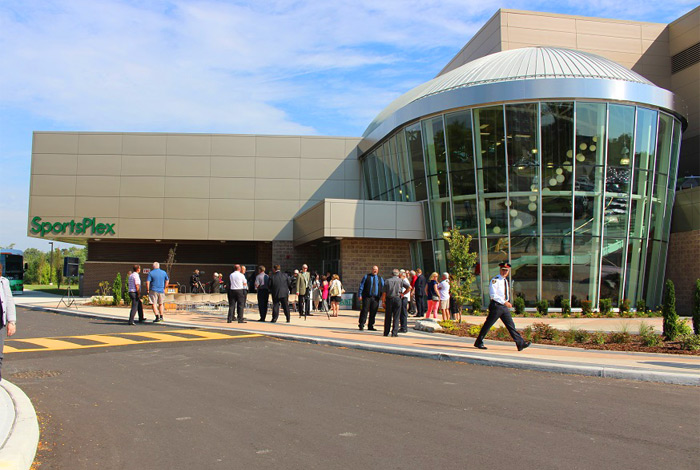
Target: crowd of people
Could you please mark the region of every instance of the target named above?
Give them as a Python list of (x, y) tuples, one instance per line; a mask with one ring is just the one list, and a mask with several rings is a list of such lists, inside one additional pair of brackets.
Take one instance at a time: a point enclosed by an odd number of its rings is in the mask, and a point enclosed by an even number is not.
[[(271, 322), (277, 323), (281, 309), (287, 323), (291, 322), (291, 312), (295, 311), (302, 317), (312, 316), (316, 312), (324, 312), (330, 317), (337, 317), (345, 289), (338, 274), (310, 272), (307, 264), (292, 272), (282, 272), (280, 265), (274, 265), (271, 274), (266, 273), (266, 266), (258, 266), (256, 275), (250, 277), (246, 276), (246, 266), (235, 264), (226, 284), (222, 274), (216, 272), (206, 288), (201, 282), (199, 270), (195, 270), (190, 279), (191, 292), (226, 292), (228, 299), (227, 322), (246, 323), (245, 313), (250, 283), (257, 293), (257, 305), (261, 322), (267, 321), (270, 297), (272, 301)], [(392, 269), (392, 276), (385, 279), (379, 272), (379, 267), (375, 265), (360, 281), (357, 296), (361, 306), (358, 326), (360, 330), (378, 331), (375, 327), (376, 317), (380, 304), (384, 306), (385, 314), (383, 335), (395, 337), (400, 333), (408, 333), (408, 316), (437, 320), (439, 311), (441, 321), (454, 320), (461, 322), (461, 309), (451, 292), (451, 275), (446, 272), (440, 274), (434, 272), (427, 276), (419, 269)], [(489, 314), (474, 347), (486, 349), (482, 341), (491, 327), (499, 318), (504, 323), (520, 351), (530, 345), (516, 331), (510, 312), (511, 307), (508, 277), (510, 267), (509, 263), (500, 263), (500, 274), (491, 279)], [(159, 268), (157, 261), (147, 276), (146, 289), (157, 322), (163, 321), (164, 299), (169, 280), (167, 273)], [(128, 290), (132, 300), (129, 324), (133, 324), (138, 312), (140, 322), (145, 322), (141, 300), (140, 266), (135, 264), (128, 278)]]

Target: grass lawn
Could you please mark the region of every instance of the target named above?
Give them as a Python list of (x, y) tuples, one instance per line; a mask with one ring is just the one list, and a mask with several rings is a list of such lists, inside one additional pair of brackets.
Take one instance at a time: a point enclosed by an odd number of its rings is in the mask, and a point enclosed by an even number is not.
[[(24, 287), (25, 290), (46, 292), (47, 293), (59, 295), (67, 295), (67, 286), (62, 285), (60, 289), (53, 285), (41, 285), (25, 284)], [(75, 296), (78, 292), (78, 285), (72, 285), (71, 288)]]

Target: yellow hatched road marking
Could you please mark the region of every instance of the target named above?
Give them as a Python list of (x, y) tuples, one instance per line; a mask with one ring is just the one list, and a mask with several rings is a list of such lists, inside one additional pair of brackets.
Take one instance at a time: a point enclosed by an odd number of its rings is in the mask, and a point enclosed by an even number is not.
[[(263, 335), (258, 334), (230, 335), (207, 331), (185, 329), (181, 330), (150, 332), (137, 332), (117, 333), (121, 336), (105, 334), (61, 337), (51, 338), (31, 338), (12, 340), (7, 340), (4, 349), (4, 353), (30, 352), (94, 348), (166, 342), (202, 341), (220, 339), (233, 339), (259, 337)], [(19, 341), (34, 344), (42, 348), (16, 348), (9, 345), (12, 341)], [(84, 339), (98, 342), (101, 344), (81, 345), (63, 339)], [(122, 336), (134, 336), (152, 338), (148, 340), (133, 340)], [(168, 334), (171, 333), (184, 333), (198, 337), (190, 338)]]

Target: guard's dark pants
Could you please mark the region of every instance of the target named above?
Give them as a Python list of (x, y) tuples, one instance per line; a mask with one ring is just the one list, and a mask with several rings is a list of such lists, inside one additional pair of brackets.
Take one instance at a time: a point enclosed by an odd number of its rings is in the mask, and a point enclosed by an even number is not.
[(408, 310), (407, 311), (408, 302), (408, 298), (401, 296), (401, 302), (400, 325), (400, 332), (407, 332)]
[(509, 310), (506, 306), (493, 301), (491, 301), (489, 305), (489, 313), (482, 327), (478, 337), (475, 343), (476, 345), (481, 344), (492, 326), (496, 323), (496, 321), (500, 318), (509, 332), (514, 341), (519, 347), (524, 345), (525, 341), (516, 329), (511, 315)]
[(269, 299), (269, 289), (258, 289), (257, 294), (258, 305), (260, 316), (260, 320), (265, 321), (267, 315)]
[(424, 317), (427, 310), (427, 305), (426, 296), (424, 295), (420, 295), (416, 293), (415, 297), (416, 301), (417, 317)]
[(288, 295), (283, 297), (273, 297), (272, 316), (272, 322), (277, 322), (279, 314), (280, 303), (282, 306), (282, 308), (286, 318), (287, 322), (290, 322), (291, 318), (290, 317), (290, 311), (288, 299)]
[(228, 295), (229, 305), (227, 322), (232, 322), (236, 317), (236, 310), (238, 315), (238, 322), (245, 322), (244, 314), (244, 310), (246, 301), (246, 289), (237, 289), (235, 290), (228, 290)]
[(370, 296), (366, 296), (362, 298), (362, 305), (360, 313), (359, 322), (359, 327), (363, 329), (365, 324), (368, 320), (367, 324), (370, 329), (374, 327), (376, 316), (378, 310), (379, 302), (379, 297)]
[(298, 294), (298, 311), (301, 316), (309, 315), (310, 311), (310, 297), (308, 289), (305, 294)]
[(384, 332), (384, 336), (388, 336), (390, 331), (393, 336), (398, 335), (399, 320), (401, 309), (401, 297), (391, 297), (386, 299), (385, 311)]
[(143, 322), (145, 319), (143, 309), (143, 305), (141, 300), (137, 292), (129, 292), (129, 296), (131, 300), (131, 307), (129, 319), (129, 323), (133, 323), (137, 312), (138, 311), (139, 318), (139, 322)]
[[(4, 344), (7, 334), (6, 327), (7, 326), (3, 325), (0, 328), (0, 380), (2, 380), (1, 369), (3, 359), (4, 355), (3, 352), (4, 348)], [(0, 314), (0, 318), (1, 316), (3, 314)]]

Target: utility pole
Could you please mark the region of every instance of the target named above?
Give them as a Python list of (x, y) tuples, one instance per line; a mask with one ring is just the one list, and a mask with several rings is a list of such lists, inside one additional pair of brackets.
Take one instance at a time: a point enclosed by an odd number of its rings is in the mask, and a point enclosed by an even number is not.
[(53, 258), (54, 244), (55, 243), (51, 241), (47, 243), (49, 243), (51, 247), (50, 256), (50, 269), (49, 284), (52, 284), (52, 279), (54, 271)]

